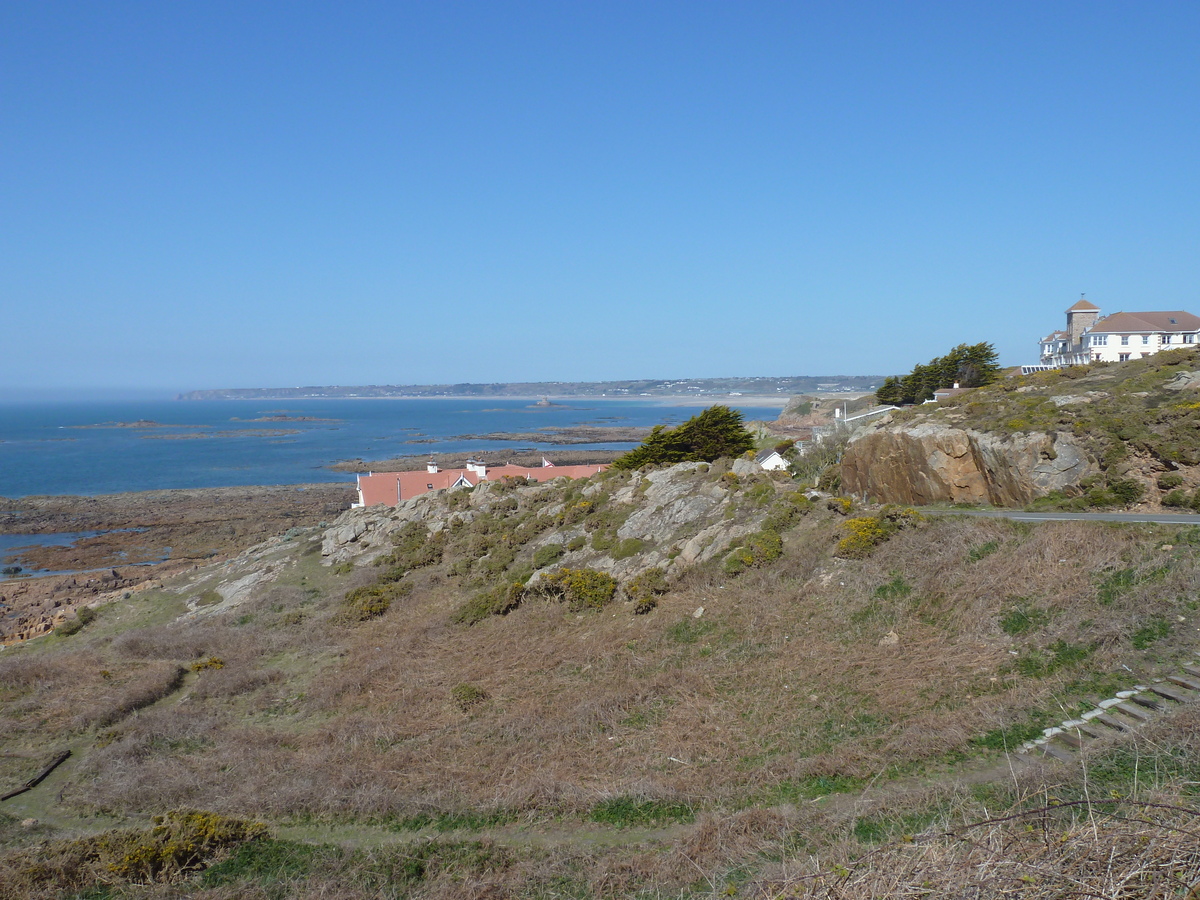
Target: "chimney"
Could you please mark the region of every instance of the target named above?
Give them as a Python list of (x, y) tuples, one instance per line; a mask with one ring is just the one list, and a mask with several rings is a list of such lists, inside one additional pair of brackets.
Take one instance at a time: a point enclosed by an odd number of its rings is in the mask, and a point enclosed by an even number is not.
[(432, 457), (427, 464), (427, 472), (431, 474), (436, 474), (439, 470), (435, 461)]

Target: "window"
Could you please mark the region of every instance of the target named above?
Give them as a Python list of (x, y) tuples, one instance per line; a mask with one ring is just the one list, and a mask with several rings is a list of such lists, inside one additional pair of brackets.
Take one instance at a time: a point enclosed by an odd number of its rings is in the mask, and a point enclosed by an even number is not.
[(1196, 335), (1193, 333), (1183, 334), (1183, 343), (1195, 343)]
[(1128, 335), (1121, 335), (1121, 345), (1128, 345), (1130, 340)]
[(1101, 353), (1097, 352), (1093, 354), (1093, 361), (1097, 362), (1101, 361)]
[(1145, 344), (1149, 344), (1150, 342), (1150, 336), (1148, 335), (1142, 335), (1142, 343)]
[(1130, 353), (1118, 353), (1118, 361), (1128, 361), (1130, 358)]
[(1091, 344), (1094, 346), (1102, 346), (1107, 344), (1107, 339), (1108, 335), (1104, 334), (1096, 334), (1091, 336)]
[(1172, 334), (1161, 334), (1161, 344), (1170, 344), (1172, 341)]

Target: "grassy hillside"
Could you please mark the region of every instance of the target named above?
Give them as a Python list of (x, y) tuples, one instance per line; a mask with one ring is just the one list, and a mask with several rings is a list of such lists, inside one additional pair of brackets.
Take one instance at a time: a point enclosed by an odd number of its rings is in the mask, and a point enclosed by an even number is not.
[[(1001, 752), (1124, 688), (1172, 669), (1196, 648), (1200, 529), (930, 519), (805, 500), (789, 481), (732, 473), (719, 464), (677, 474), (680, 501), (709, 497), (707, 518), (662, 527), (656, 540), (622, 538), (620, 529), (638, 514), (668, 517), (642, 473), (613, 473), (592, 483), (500, 488), (432, 497), (378, 529), (367, 552), (323, 566), (320, 530), (269, 543), (235, 560), (105, 608), (73, 634), (59, 633), (0, 653), (0, 794), (23, 784), (60, 748), (74, 754), (38, 787), (0, 805), (0, 896), (166, 897), (480, 897), (879, 896), (884, 874), (953, 894), (980, 872), (976, 855), (991, 841), (1012, 851), (1002, 886), (1037, 872), (1043, 887), (1072, 876), (1096, 843), (1125, 841), (1126, 816), (1150, 817), (1149, 799), (1187, 806), (1200, 772), (1193, 745), (1197, 715), (1186, 707), (1137, 738), (1093, 751), (1086, 770), (1010, 766)], [(677, 563), (690, 541), (717, 525), (739, 545), (686, 566)], [(1171, 823), (1141, 825), (1167, 848), (1186, 812), (1160, 810)], [(939, 834), (993, 818), (1008, 809), (1016, 820), (977, 826), (969, 843)], [(1076, 820), (1093, 828), (1049, 850), (1026, 834), (1076, 835)], [(1050, 798), (1122, 803), (1046, 810)], [(201, 809), (208, 818), (176, 814), (153, 831), (149, 816)], [(1174, 871), (1199, 877), (1185, 846)], [(594, 572), (576, 584), (561, 572)]]
[(1200, 380), (1190, 377), (1200, 370), (1200, 349), (1181, 349), (1123, 363), (1100, 363), (1010, 378), (934, 405), (913, 407), (893, 414), (893, 423), (935, 421), (970, 429), (1001, 434), (1026, 432), (1067, 433), (1078, 438), (1102, 472), (1070, 495), (1057, 495), (1041, 500), (1042, 505), (1075, 508), (1122, 506), (1140, 502), (1153, 507), (1200, 508)]

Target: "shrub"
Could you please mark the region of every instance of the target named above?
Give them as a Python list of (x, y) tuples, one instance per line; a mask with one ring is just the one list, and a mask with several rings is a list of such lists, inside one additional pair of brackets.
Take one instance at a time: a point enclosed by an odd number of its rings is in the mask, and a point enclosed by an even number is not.
[(551, 565), (557, 562), (561, 559), (565, 552), (563, 545), (559, 544), (548, 544), (535, 551), (533, 558), (533, 565), (535, 569), (540, 569)]
[(577, 610), (587, 608), (599, 609), (610, 603), (616, 592), (617, 582), (611, 575), (589, 568), (576, 569), (564, 568), (543, 576), (538, 583), (539, 588), (545, 593), (567, 602), (572, 609)]
[(112, 830), (80, 839), (55, 841), (21, 852), (5, 861), (23, 882), (21, 896), (56, 890), (75, 897), (82, 888), (90, 894), (97, 889), (110, 893), (103, 887), (118, 882), (150, 883), (175, 881), (242, 845), (265, 838), (268, 829), (261, 823), (193, 810), (176, 810), (153, 818), (153, 828), (138, 830)]
[(392, 551), (376, 560), (375, 565), (387, 565), (396, 567), (400, 574), (410, 570), (434, 564), (441, 560), (445, 539), (445, 532), (441, 531), (431, 536), (425, 525), (420, 522), (407, 522), (392, 537), (393, 547)]
[(1168, 492), (1161, 500), (1162, 505), (1170, 507), (1185, 508), (1192, 504), (1192, 499), (1185, 490), (1176, 489)]
[(1144, 488), (1140, 482), (1130, 479), (1122, 479), (1110, 482), (1108, 490), (1119, 502), (1127, 506), (1137, 502), (1143, 496)]
[(1181, 486), (1184, 480), (1182, 476), (1174, 472), (1167, 472), (1157, 478), (1157, 485), (1159, 489), (1166, 491), (1172, 490)]
[(60, 635), (69, 636), (77, 633), (96, 618), (97, 614), (95, 610), (90, 607), (84, 606), (78, 609), (74, 618), (64, 621), (56, 630)]
[(747, 537), (741, 546), (734, 549), (726, 558), (723, 564), (723, 569), (727, 574), (736, 575), (748, 568), (759, 567), (776, 560), (782, 556), (782, 539), (778, 533), (773, 531), (760, 531)]
[(583, 536), (576, 536), (567, 543), (567, 549), (572, 552), (580, 550), (584, 547), (586, 542)]
[(357, 622), (365, 621), (382, 615), (389, 609), (392, 602), (411, 593), (412, 584), (408, 582), (386, 582), (356, 588), (347, 593), (342, 602), (342, 615), (344, 619)]
[(848, 515), (852, 508), (853, 504), (851, 498), (842, 497), (833, 497), (828, 500), (826, 504), (826, 508), (840, 515)]
[(865, 558), (874, 547), (886, 540), (888, 534), (879, 518), (871, 516), (848, 519), (845, 524), (846, 535), (837, 543), (837, 555), (847, 558)]
[(642, 552), (646, 545), (645, 542), (637, 538), (628, 538), (618, 542), (611, 548), (610, 555), (613, 560), (619, 560), (631, 557)]
[(645, 614), (657, 607), (657, 597), (667, 592), (669, 588), (663, 569), (657, 567), (653, 567), (640, 574), (628, 582), (624, 587), (625, 595), (635, 603), (634, 614)]
[(506, 615), (518, 607), (524, 598), (526, 591), (524, 584), (514, 582), (500, 585), (487, 591), (480, 592), (457, 608), (451, 617), (451, 621), (457, 624), (472, 625), (492, 615)]
[(856, 559), (865, 558), (877, 546), (885, 541), (898, 530), (914, 526), (921, 521), (921, 517), (915, 510), (908, 508), (887, 506), (876, 516), (859, 517), (847, 520), (844, 524), (846, 534), (837, 544), (836, 555), (846, 558)]

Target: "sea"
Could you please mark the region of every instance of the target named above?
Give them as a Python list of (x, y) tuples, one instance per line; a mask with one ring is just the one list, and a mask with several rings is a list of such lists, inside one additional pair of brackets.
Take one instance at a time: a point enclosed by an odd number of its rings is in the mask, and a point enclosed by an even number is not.
[[(381, 460), (403, 456), (529, 448), (542, 449), (551, 461), (557, 449), (627, 449), (631, 443), (556, 445), (535, 440), (507, 441), (465, 436), (534, 431), (551, 427), (676, 425), (700, 411), (696, 405), (673, 405), (670, 400), (592, 399), (565, 400), (548, 406), (526, 399), (433, 399), (254, 400), (75, 402), (0, 402), (0, 496), (14, 498), (36, 495), (95, 495), (145, 490), (354, 481), (354, 474), (332, 470), (329, 465), (344, 460)], [(777, 418), (784, 398), (778, 406), (742, 408), (746, 420)], [(739, 409), (734, 398), (718, 401)]]

